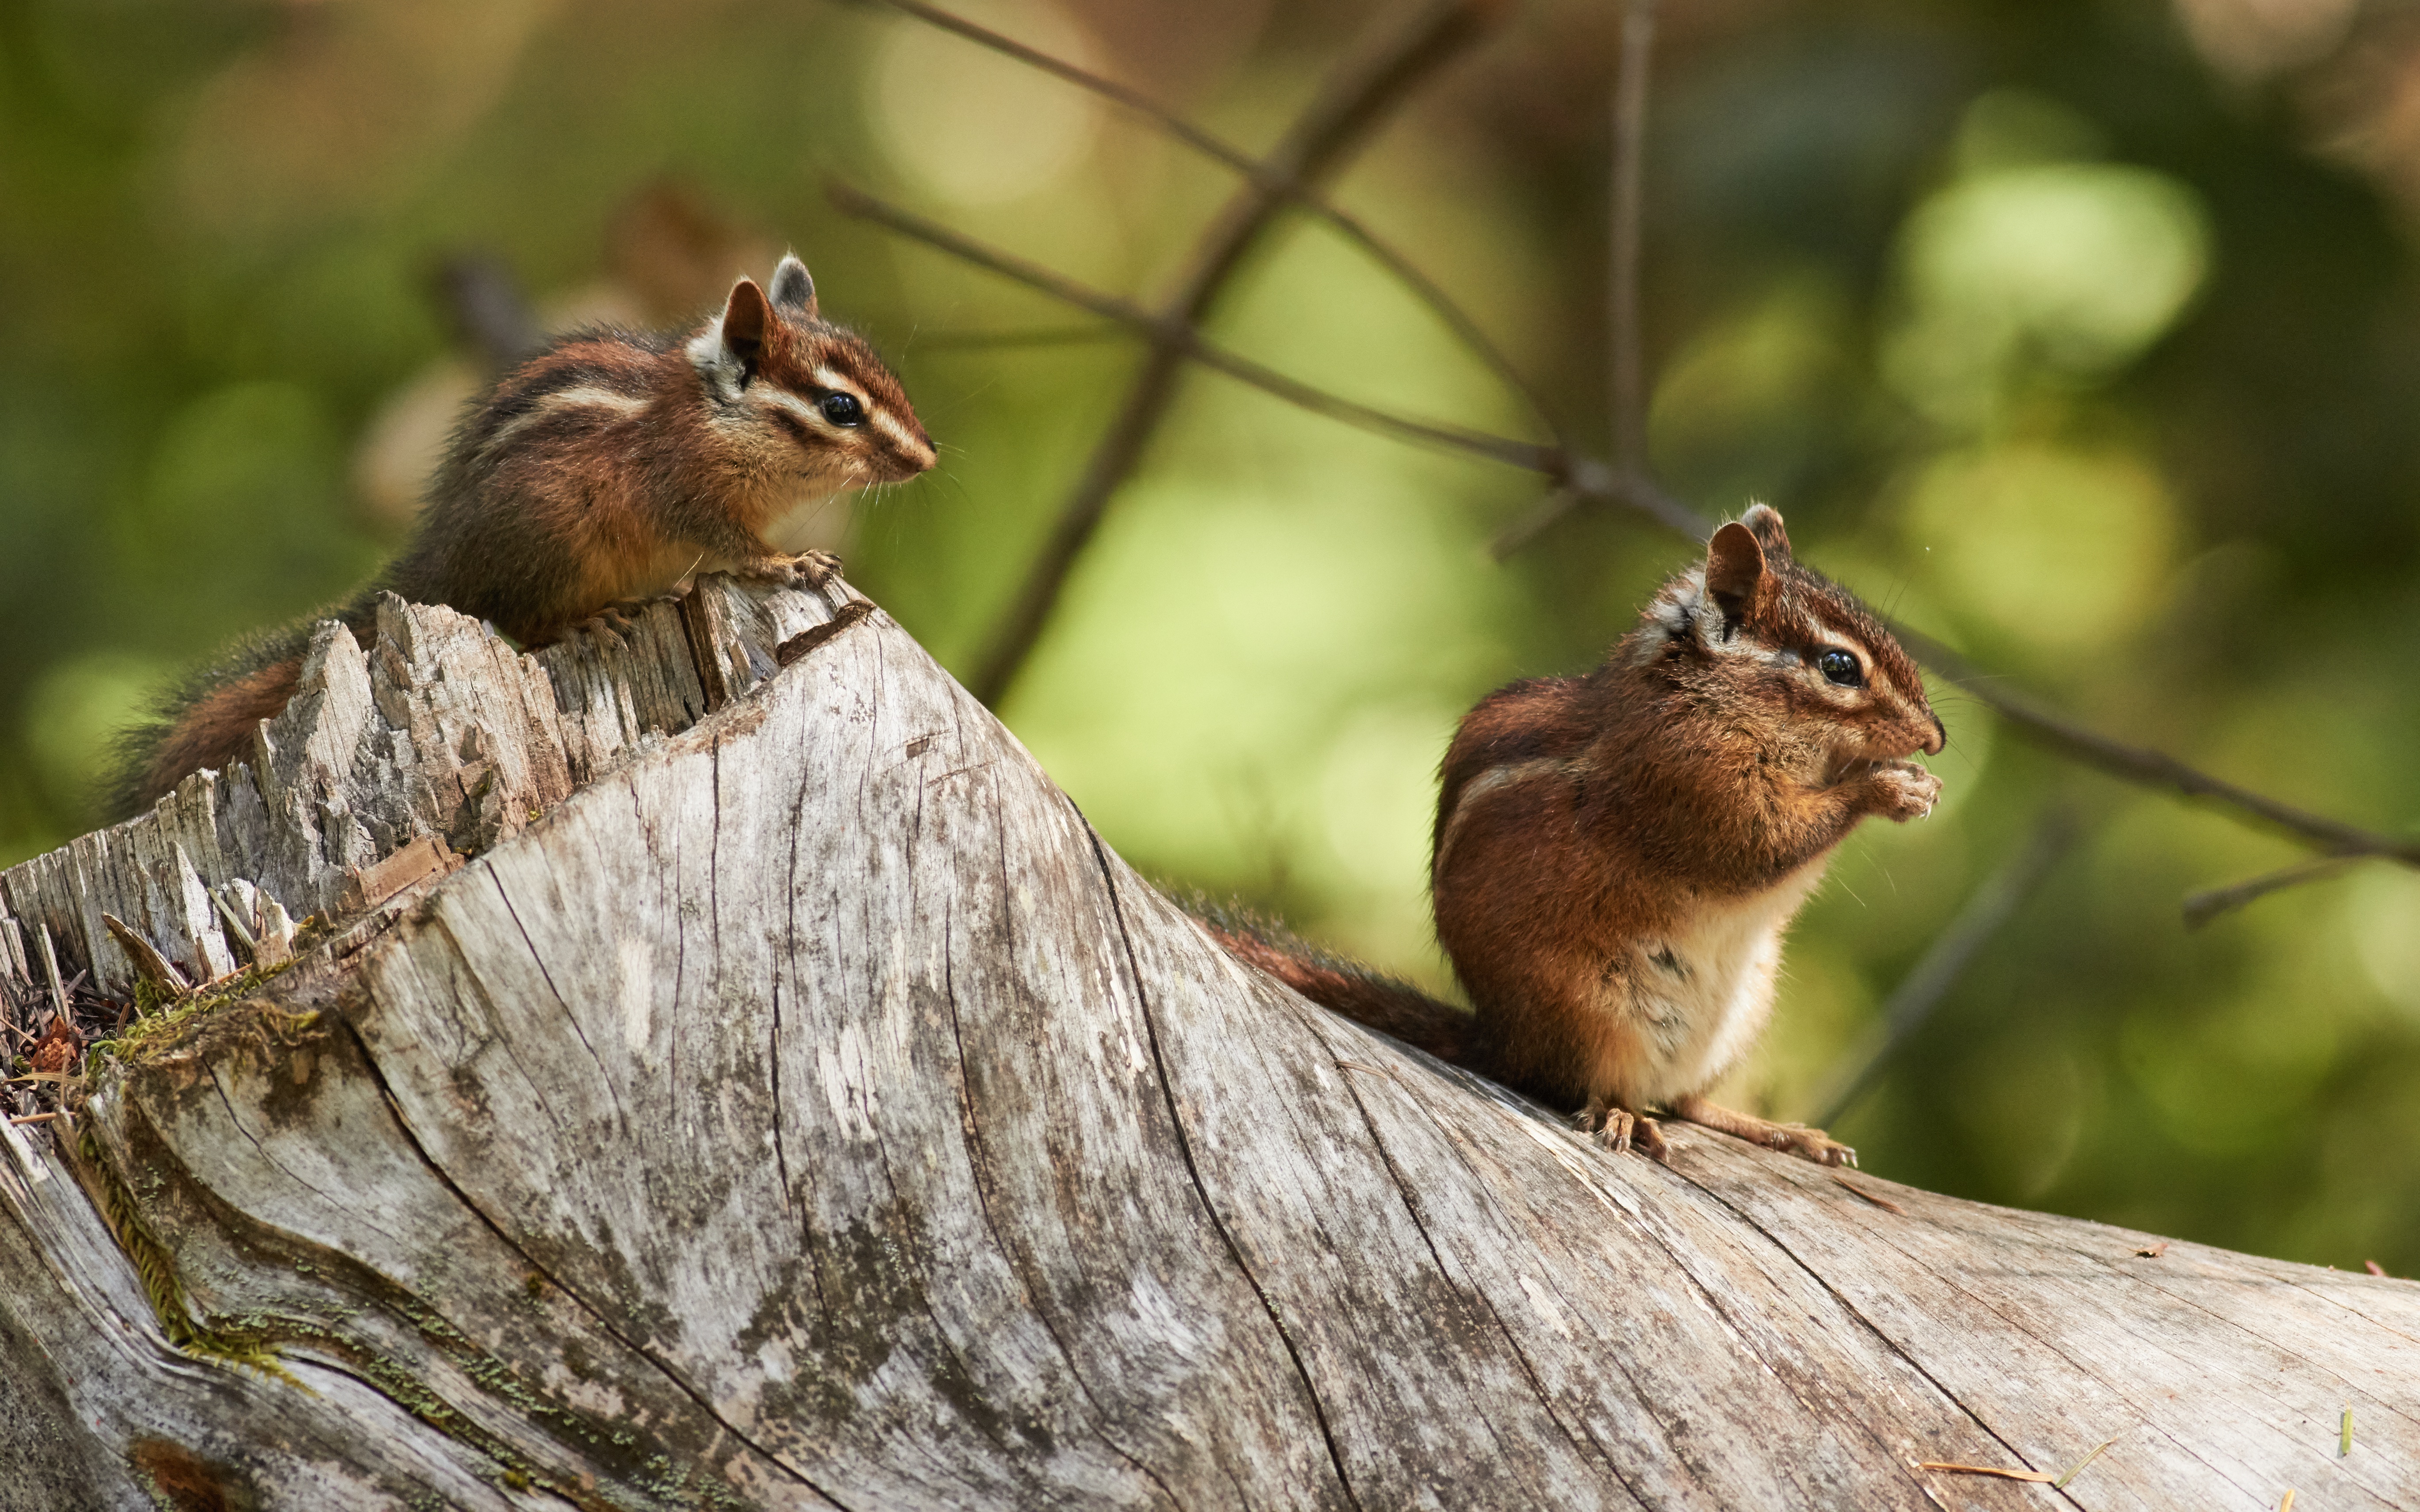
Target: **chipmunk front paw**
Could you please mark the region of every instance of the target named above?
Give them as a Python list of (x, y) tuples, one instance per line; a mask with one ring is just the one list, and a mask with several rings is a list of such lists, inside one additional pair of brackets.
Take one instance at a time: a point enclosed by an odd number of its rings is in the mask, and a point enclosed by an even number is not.
[(1872, 810), (1898, 822), (1929, 815), (1938, 800), (1942, 786), (1941, 779), (1912, 762), (1900, 761), (1877, 764), (1868, 779), (1874, 795)]

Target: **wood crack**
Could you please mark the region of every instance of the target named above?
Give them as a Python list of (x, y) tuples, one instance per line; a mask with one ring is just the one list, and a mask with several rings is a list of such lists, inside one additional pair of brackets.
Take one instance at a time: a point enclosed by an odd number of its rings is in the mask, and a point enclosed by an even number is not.
[[(1745, 1227), (1759, 1235), (1826, 1292), (1844, 1314), (1863, 1328), (1882, 1346), (1909, 1367), (2018, 1464), (2026, 1463), (2022, 1454), (1987, 1421), (1854, 1304), (1847, 1294), (1805, 1259), (1782, 1239), (1712, 1187), (1674, 1165), (1673, 1173), (1729, 1211)], [(2079, 1505), (2074, 1497), (2061, 1488), (2053, 1491), (2071, 1505)], [(1918, 1478), (1915, 1483), (1930, 1496), (1931, 1491)]]
[(841, 1512), (851, 1512), (850, 1508), (782, 1456), (754, 1441), (721, 1412), (672, 1365), (613, 1324), (597, 1305), (539, 1261), (473, 1199), (435, 1159), (411, 1125), (370, 1045), (349, 1016), (340, 1012), (334, 1015), (352, 1041), (380, 1092), (397, 1133), (429, 1174), (509, 1252), (577, 1306), (599, 1331), (645, 1362), (715, 1424), (772, 1468)]
[(486, 868), (486, 875), (503, 907), (520, 934), (532, 964), (535, 967), (563, 1016), (597, 1070), (598, 1079), (613, 1104), (617, 1120), (626, 1130), (630, 1126), (620, 1102), (619, 1090), (589, 1040), (568, 1000), (565, 998), (514, 905), (496, 869)]
[[(1450, 1290), (1466, 1293), (1466, 1300), (1485, 1308), (1493, 1326), (1513, 1359), (1517, 1361), (1538, 1404), (1565, 1434), (1575, 1447), (1601, 1458), (1620, 1480), (1621, 1470), (1593, 1440), (1574, 1432), (1544, 1386), (1531, 1361), (1482, 1287), (1473, 1282), (1466, 1288), (1457, 1286), (1419, 1210), (1419, 1203), (1351, 1075), (1339, 1077), (1353, 1103), (1393, 1185), (1407, 1218), (1420, 1237), (1439, 1281)], [(1492, 1416), (1485, 1419), (1492, 1439), (1508, 1464), (1519, 1465), (1519, 1459), (1504, 1443)], [(1306, 1010), (1291, 1002), (1286, 1006), (1301, 1020)], [(1312, 1028), (1311, 1038), (1322, 1043), (1325, 1038)], [(1623, 1487), (1637, 1501), (1636, 1490), (1623, 1479)]]
[(1112, 918), (1135, 988), (1137, 1004), (1180, 1156), (1204, 1213), (1245, 1281), (1255, 1294), (1294, 1365), (1311, 1410), (1319, 1428), (1340, 1488), (1353, 1507), (1361, 1507), (1326, 1412), (1296, 1342), (1222, 1218), (1202, 1177), (1176, 1098), (1149, 1000), (1147, 979), (1135, 959), (1124, 901), (1100, 839), (1070, 799), (1067, 804), (1092, 845), (1101, 879), (1109, 893)]
[[(1565, 1419), (1528, 1351), (1484, 1288), (1474, 1284), (1471, 1288), (1523, 1371), (1538, 1402), (1574, 1444), (1602, 1463), (1637, 1504), (1644, 1508), (1649, 1502), (1626, 1474), (1613, 1452), (1583, 1426), (1577, 1430)], [(1446, 1270), (1404, 1176), (1377, 1128), (1373, 1116), (1349, 1075), (1342, 1079), (1358, 1109), (1411, 1220), (1427, 1243), (1442, 1275)], [(1406, 1090), (1411, 1102), (1440, 1133), (1466, 1176), (1481, 1191), (1487, 1185), (1463, 1156), (1456, 1138), (1427, 1100)], [(1326, 1043), (1326, 1025), (1312, 1026), (1312, 1017), (1326, 1017), (1326, 1011), (1298, 998), (1288, 1006), (1317, 1040)], [(1626, 1362), (1621, 1362), (1621, 1374), (1642, 1407), (1649, 1399), (1628, 1369)], [(1551, 1270), (1545, 1284), (1554, 1285)]]
[[(1002, 1236), (994, 1209), (989, 1155), (985, 1149), (974, 1098), (956, 988), (954, 953), (944, 944), (942, 991), (950, 1011), (950, 1026), (957, 1070), (955, 1079), (978, 1208), (993, 1245), (1034, 1311), (1036, 1321), (1050, 1339), (1070, 1377), (1086, 1400), (1094, 1420), (1087, 1427), (1097, 1440), (1156, 1487), (1168, 1505), (1182, 1508), (1183, 1503), (1154, 1470), (1122, 1445), (1106, 1429), (1109, 1415), (1065, 1341), (1052, 1309), (1044, 1304), (1045, 1291)], [(944, 943), (953, 936), (954, 899), (952, 906), (945, 906), (941, 925)], [(1004, 826), (998, 831), (1000, 844), (1004, 850), (1007, 832)], [(1006, 875), (1003, 854), (1001, 874)]]

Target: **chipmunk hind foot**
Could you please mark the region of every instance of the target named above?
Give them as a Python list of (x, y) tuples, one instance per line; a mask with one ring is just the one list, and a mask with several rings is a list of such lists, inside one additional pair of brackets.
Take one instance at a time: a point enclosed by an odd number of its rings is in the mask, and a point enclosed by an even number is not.
[(1692, 1095), (1675, 1100), (1670, 1110), (1674, 1118), (1826, 1166), (1856, 1166), (1856, 1150), (1819, 1130), (1793, 1123), (1778, 1123), (1721, 1106), (1699, 1096)]
[(1571, 1118), (1574, 1127), (1613, 1154), (1633, 1150), (1660, 1163), (1669, 1165), (1669, 1150), (1655, 1119), (1611, 1103), (1608, 1100), (1595, 1098)]

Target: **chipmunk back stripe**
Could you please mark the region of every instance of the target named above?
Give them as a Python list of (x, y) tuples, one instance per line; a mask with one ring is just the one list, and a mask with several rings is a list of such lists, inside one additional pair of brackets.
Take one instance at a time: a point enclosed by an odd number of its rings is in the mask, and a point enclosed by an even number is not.
[(1540, 758), (1488, 767), (1463, 783), (1438, 828), (1433, 870), (1441, 872), (1449, 861), (1453, 842), (1471, 811), (1490, 795), (1539, 778), (1567, 778), (1577, 764), (1569, 758)]
[(480, 444), (481, 456), (491, 455), (520, 437), (523, 433), (560, 417), (575, 417), (585, 422), (626, 418), (637, 414), (645, 409), (646, 399), (612, 389), (584, 386), (551, 391), (493, 430)]

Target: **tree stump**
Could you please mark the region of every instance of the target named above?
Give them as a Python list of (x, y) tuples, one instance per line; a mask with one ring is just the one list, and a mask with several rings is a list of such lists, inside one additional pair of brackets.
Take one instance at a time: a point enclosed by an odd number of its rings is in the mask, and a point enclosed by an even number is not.
[[(292, 707), (264, 728), (251, 765), (192, 778), (156, 811), (0, 874), (0, 978), (28, 1031), (62, 976), (146, 1007), (49, 1120), (0, 1128), (0, 1508), (701, 1507), (2177, 1507), (2420, 1508), (2420, 1286), (2229, 1254), (1835, 1174), (1681, 1126), (1670, 1168), (1595, 1149), (1542, 1109), (1329, 1015), (1231, 961), (1108, 849), (1011, 736), (889, 619), (848, 592), (768, 594), (713, 578), (629, 633), (520, 655), (452, 611), (387, 603), (372, 651), (322, 625)], [(139, 975), (104, 913), (200, 989)], [(2114, 1440), (2063, 1487), (1918, 1466), (1931, 1461), (2060, 1476)]]

